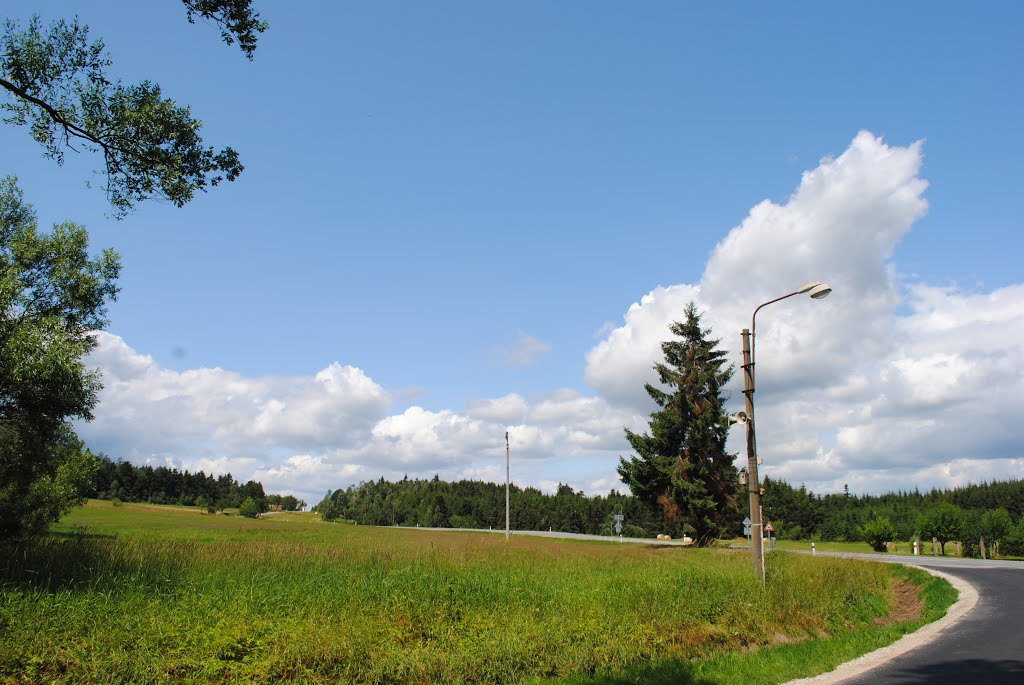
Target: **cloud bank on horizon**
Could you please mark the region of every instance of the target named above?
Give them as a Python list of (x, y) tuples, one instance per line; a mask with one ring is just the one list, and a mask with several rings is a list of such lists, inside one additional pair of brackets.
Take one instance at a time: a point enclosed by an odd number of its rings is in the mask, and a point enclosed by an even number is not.
[[(505, 430), (512, 433), (516, 483), (551, 489), (561, 480), (592, 493), (622, 487), (614, 473), (618, 455), (628, 452), (622, 427), (642, 430), (651, 407), (642, 384), (656, 380), (650, 366), (660, 358), (660, 344), (689, 301), (695, 300), (714, 336), (738, 360), (739, 334), (756, 306), (815, 278), (828, 282), (834, 293), (819, 302), (798, 296), (763, 309), (757, 327), (758, 440), (766, 474), (830, 493), (846, 484), (857, 493), (1024, 477), (1024, 448), (1007, 418), (1024, 409), (1024, 355), (1018, 342), (1024, 334), (1024, 283), (981, 293), (950, 284), (922, 283), (901, 272), (892, 257), (900, 240), (927, 211), (921, 142), (894, 147), (868, 132), (860, 132), (843, 153), (804, 173), (798, 188), (784, 204), (763, 200), (714, 248), (699, 282), (658, 286), (629, 308), (620, 326), (604, 326), (602, 339), (586, 353), (585, 382), (594, 392), (565, 388), (529, 398), (518, 395), (469, 399), (463, 408), (432, 411), (416, 405), (394, 414), (394, 397), (361, 369), (334, 363), (311, 377), (245, 377), (223, 369), (167, 370), (114, 334), (101, 333), (90, 363), (103, 371), (104, 386), (93, 423), (79, 425), (80, 434), (93, 449), (137, 463), (158, 463), (261, 480), (269, 492), (295, 493), (314, 503), (325, 491), (368, 479), (409, 476), (502, 480)], [(492, 351), (503, 364), (529, 364), (550, 348), (522, 332), (514, 347)], [(737, 409), (742, 406), (738, 373), (729, 389)], [(731, 449), (743, 449), (739, 430)]]

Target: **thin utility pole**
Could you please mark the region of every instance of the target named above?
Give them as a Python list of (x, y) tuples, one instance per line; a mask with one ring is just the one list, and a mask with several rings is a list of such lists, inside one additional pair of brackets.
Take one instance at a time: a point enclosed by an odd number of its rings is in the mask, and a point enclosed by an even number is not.
[(744, 391), (747, 417), (746, 428), (746, 447), (748, 462), (748, 487), (752, 536), (752, 559), (755, 575), (763, 584), (765, 580), (763, 548), (763, 521), (762, 517), (755, 434), (753, 396), (755, 390), (754, 377), (754, 364), (752, 359), (750, 339), (752, 335), (748, 329), (741, 330), (744, 380)]
[(506, 525), (505, 538), (507, 542), (510, 538), (510, 468), (509, 445), (509, 433), (506, 431), (505, 439), (506, 437)]

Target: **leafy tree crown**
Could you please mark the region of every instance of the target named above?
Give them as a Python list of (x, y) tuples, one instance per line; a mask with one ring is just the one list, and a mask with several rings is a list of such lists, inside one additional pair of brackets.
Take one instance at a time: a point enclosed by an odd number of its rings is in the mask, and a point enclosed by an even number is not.
[[(164, 96), (159, 85), (146, 80), (129, 86), (107, 74), (112, 62), (102, 40), (89, 41), (89, 28), (77, 19), (59, 20), (44, 28), (38, 16), (33, 16), (24, 27), (15, 19), (6, 19), (0, 39), (0, 102), (4, 124), (28, 127), (32, 137), (43, 146), (45, 156), (63, 165), (66, 150), (102, 152), (104, 163), (105, 190), (116, 217), (122, 217), (141, 201), (158, 198), (180, 207), (193, 199), (196, 193), (237, 178), (243, 170), (238, 154), (229, 146), (218, 151), (205, 145), (200, 133), (203, 124), (192, 116), (190, 108)], [(258, 36), (268, 26), (251, 7), (251, 0), (183, 0), (190, 23), (200, 18), (219, 27), (223, 39), (230, 44), (237, 42), (245, 55), (251, 60)]]

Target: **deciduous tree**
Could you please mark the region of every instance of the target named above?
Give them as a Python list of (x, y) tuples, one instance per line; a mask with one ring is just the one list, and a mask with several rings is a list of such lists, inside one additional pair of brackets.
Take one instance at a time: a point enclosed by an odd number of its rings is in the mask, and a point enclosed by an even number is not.
[(999, 544), (1011, 534), (1013, 527), (1013, 523), (1009, 512), (1004, 508), (1001, 507), (994, 510), (985, 511), (981, 518), (981, 531), (986, 540), (993, 544), (993, 556), (999, 555)]
[(927, 538), (935, 538), (940, 542), (942, 556), (944, 553), (944, 546), (946, 542), (958, 539), (961, 535), (965, 520), (963, 509), (947, 502), (941, 502), (922, 514), (919, 523), (921, 535)]
[(887, 551), (887, 543), (895, 540), (895, 530), (887, 518), (883, 517), (874, 517), (862, 526), (862, 534), (864, 539), (875, 551), (882, 552)]
[(257, 518), (262, 512), (261, 506), (257, 501), (250, 497), (248, 497), (240, 504), (239, 514), (244, 517), (251, 518)]
[[(85, 149), (103, 153), (105, 190), (116, 216), (123, 216), (139, 202), (156, 196), (181, 207), (198, 192), (236, 178), (244, 170), (237, 153), (228, 146), (219, 151), (205, 145), (200, 134), (201, 122), (193, 117), (190, 109), (165, 96), (158, 84), (147, 81), (128, 86), (108, 73), (112, 63), (102, 40), (89, 41), (89, 28), (77, 19), (59, 20), (45, 28), (36, 15), (24, 25), (13, 19), (6, 19), (0, 44), (0, 103), (5, 123), (28, 127), (33, 138), (44, 147), (44, 155), (62, 165), (66, 150)], [(250, 60), (258, 37), (268, 26), (251, 7), (251, 0), (183, 0), (190, 23), (198, 17), (217, 26), (227, 44), (237, 43)]]
[(33, 207), (25, 203), (14, 178), (0, 178), (0, 538), (42, 531), (71, 507), (79, 503), (89, 487), (96, 460), (79, 442), (67, 421), (74, 419), (91, 419), (100, 386), (99, 372), (86, 370), (82, 358), (97, 345), (92, 331), (105, 327), (106, 303), (116, 298), (119, 256), (110, 249), (90, 260), (87, 250), (88, 236), (85, 228), (71, 223), (58, 224), (49, 234), (39, 232)]

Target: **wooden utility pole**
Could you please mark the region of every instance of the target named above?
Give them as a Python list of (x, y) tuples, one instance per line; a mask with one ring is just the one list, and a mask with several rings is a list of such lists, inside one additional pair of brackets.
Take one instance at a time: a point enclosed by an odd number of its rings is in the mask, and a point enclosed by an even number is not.
[(753, 394), (755, 389), (754, 380), (754, 365), (751, 358), (750, 333), (749, 329), (741, 330), (744, 380), (745, 407), (747, 416), (746, 427), (746, 447), (748, 463), (748, 485), (751, 526), (752, 558), (755, 576), (763, 582), (765, 578), (763, 552), (763, 534), (760, 489), (756, 451), (756, 440), (754, 422)]
[(506, 516), (506, 528), (505, 535), (506, 543), (510, 538), (510, 469), (509, 434), (506, 430)]

